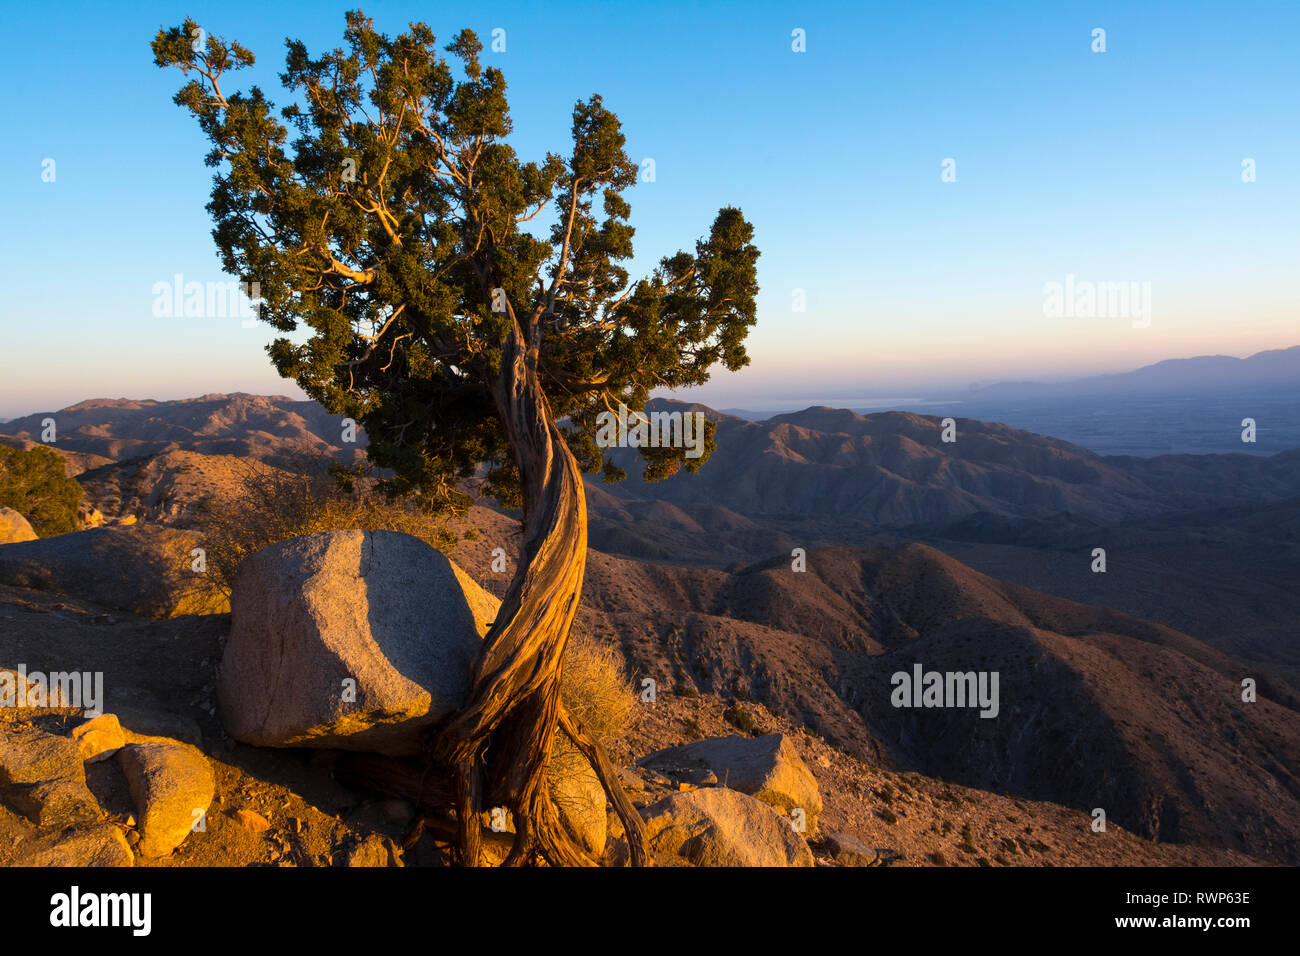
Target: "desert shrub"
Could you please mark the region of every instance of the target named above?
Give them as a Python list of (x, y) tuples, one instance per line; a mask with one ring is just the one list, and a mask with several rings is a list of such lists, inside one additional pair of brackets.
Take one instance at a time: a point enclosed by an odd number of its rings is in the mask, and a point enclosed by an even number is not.
[(898, 820), (898, 816), (893, 811), (887, 807), (877, 810), (877, 815), (886, 823), (890, 825), (896, 824)]
[(940, 851), (935, 851), (930, 854), (931, 861), (937, 866), (948, 866), (948, 861), (945, 855)]
[(739, 703), (733, 703), (722, 715), (724, 719), (738, 729), (753, 736), (759, 735), (761, 731), (751, 715), (740, 707)]
[(67, 476), (64, 459), (50, 449), (38, 446), (25, 451), (0, 445), (0, 506), (11, 508), (24, 516), (38, 536), (45, 537), (76, 531), (78, 510), (83, 492), (80, 484)]
[(575, 632), (571, 635), (564, 659), (560, 677), (561, 696), (567, 708), (607, 749), (623, 741), (634, 726), (638, 715), (639, 699), (623, 657), (616, 647), (598, 642), (592, 638)]
[(301, 462), (298, 470), (285, 470), (254, 461), (242, 461), (234, 495), (227, 499), (205, 502), (198, 510), (197, 525), (204, 537), (209, 584), (227, 595), (244, 559), (270, 545), (305, 534), (338, 530), (398, 531), (420, 539), (440, 550), (447, 550), (456, 540), (456, 535), (420, 507), (414, 499), (392, 497), (381, 491), (375, 478), (364, 471), (322, 462)]
[(880, 799), (887, 804), (893, 801), (895, 794), (893, 786), (889, 784), (885, 784), (882, 788), (878, 788), (877, 793)]
[(966, 823), (963, 827), (961, 833), (962, 842), (958, 846), (963, 852), (972, 853), (976, 853), (976, 848), (973, 842), (973, 837), (970, 824)]
[[(570, 638), (560, 675), (561, 697), (567, 709), (611, 754), (618, 754), (640, 715), (638, 698), (624, 660), (615, 648), (575, 632)], [(587, 760), (562, 731), (556, 734), (551, 754), (550, 776), (561, 780), (585, 771)]]

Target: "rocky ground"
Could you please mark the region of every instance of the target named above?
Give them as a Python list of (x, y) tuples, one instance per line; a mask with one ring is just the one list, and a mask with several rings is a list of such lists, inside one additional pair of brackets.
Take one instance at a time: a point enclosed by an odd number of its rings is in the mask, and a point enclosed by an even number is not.
[[(229, 628), (229, 614), (191, 615), (155, 621), (52, 591), (0, 586), (0, 666), (36, 671), (73, 670), (104, 672), (108, 711), (120, 719), (122, 737), (88, 745), (71, 737), (86, 720), (74, 707), (0, 708), (0, 862), (6, 865), (271, 866), (440, 865), (444, 857), (430, 831), (420, 832), (408, 801), (372, 797), (335, 779), (336, 750), (257, 748), (233, 741), (225, 732), (215, 700), (216, 674)], [(1133, 865), (1248, 864), (1255, 861), (1231, 852), (1149, 843), (1114, 826), (1095, 834), (1085, 813), (872, 767), (750, 701), (667, 692), (639, 706), (632, 732), (613, 755), (638, 806), (649, 819), (659, 865), (736, 863), (907, 866), (944, 865)], [(820, 813), (798, 837), (778, 794), (759, 793), (762, 803), (739, 792), (738, 774), (717, 775), (656, 752), (701, 740), (732, 737), (732, 747), (760, 745), (772, 734), (782, 734), (796, 755), (774, 760), (774, 776), (798, 776), (800, 801), (820, 800)], [(708, 823), (722, 822), (732, 835), (730, 843), (689, 842)], [(211, 795), (201, 828), (192, 827), (193, 804), (203, 800), (206, 785)], [(620, 858), (619, 826), (610, 813), (609, 860)], [(81, 762), (87, 748), (109, 747), (110, 757)], [(200, 752), (211, 782), (192, 763)], [(816, 781), (810, 798), (804, 774)]]

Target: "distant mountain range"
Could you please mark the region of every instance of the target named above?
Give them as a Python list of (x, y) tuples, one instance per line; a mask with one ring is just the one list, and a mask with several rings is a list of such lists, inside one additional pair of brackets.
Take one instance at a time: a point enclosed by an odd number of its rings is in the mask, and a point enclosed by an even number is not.
[[(956, 389), (923, 390), (923, 397), (912, 400), (901, 399), (879, 407), (914, 410), (926, 405), (940, 406), (954, 402), (979, 406), (1015, 400), (1050, 400), (1077, 397), (1096, 397), (1100, 398), (1173, 396), (1190, 397), (1229, 392), (1252, 391), (1300, 390), (1300, 345), (1291, 348), (1265, 351), (1241, 359), (1230, 356), (1205, 356), (1166, 360), (1130, 371), (1053, 382), (1033, 381), (1007, 381)], [(722, 409), (722, 413), (755, 421), (768, 420), (776, 415), (799, 410), (793, 407), (765, 411), (736, 407)], [(866, 413), (875, 410), (848, 403), (853, 410)]]
[[(1104, 458), (1076, 445), (999, 424), (955, 418), (955, 441), (945, 442), (940, 418), (896, 411), (861, 415), (847, 410), (816, 407), (755, 422), (711, 412), (717, 422), (716, 453), (699, 475), (680, 474), (650, 486), (641, 480), (633, 450), (617, 450), (612, 457), (630, 474), (626, 482), (601, 488), (591, 507), (597, 514), (634, 499), (650, 499), (684, 508), (723, 509), (748, 518), (826, 515), (880, 529), (939, 525), (977, 514), (1039, 519), (1065, 513), (1090, 521), (1105, 522), (1215, 504), (1256, 505), (1300, 495), (1300, 449), (1268, 457), (1239, 455)], [(656, 399), (654, 408), (686, 407)]]
[(0, 441), (11, 435), (10, 445), (42, 442), (45, 418), (53, 418), (57, 432), (52, 448), (61, 453), (96, 456), (99, 463), (181, 451), (249, 457), (275, 464), (291, 464), (301, 458), (335, 457), (349, 460), (363, 457), (367, 439), (358, 427), (353, 443), (345, 441), (343, 422), (316, 403), (284, 397), (232, 393), (169, 401), (114, 399), (90, 399), (55, 412), (39, 412), (0, 424)]
[(1261, 352), (1242, 359), (1220, 355), (1166, 360), (1128, 372), (1095, 376), (1054, 383), (1032, 382), (1004, 382), (971, 389), (960, 396), (979, 400), (1055, 396), (1094, 395), (1133, 395), (1179, 393), (1186, 395), (1210, 392), (1280, 388), (1300, 388), (1300, 345), (1289, 348)]
[[(928, 392), (924, 398), (864, 400), (861, 406), (848, 399), (843, 403), (861, 415), (890, 410), (999, 422), (1034, 433), (1051, 435), (1103, 455), (1244, 454), (1265, 455), (1300, 447), (1300, 347), (1262, 352), (1242, 360), (1222, 355), (1164, 361), (1129, 372), (1058, 382), (1007, 382), (946, 392)], [(800, 410), (792, 407), (772, 412), (730, 408), (723, 413), (751, 421), (769, 421), (781, 414), (795, 414)], [(1241, 441), (1246, 418), (1255, 423), (1254, 443)]]

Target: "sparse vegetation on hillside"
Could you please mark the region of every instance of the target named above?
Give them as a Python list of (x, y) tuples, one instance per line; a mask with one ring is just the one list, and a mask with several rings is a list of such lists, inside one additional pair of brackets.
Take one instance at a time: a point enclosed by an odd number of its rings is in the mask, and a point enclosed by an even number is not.
[(761, 735), (762, 730), (751, 715), (737, 703), (733, 703), (723, 714), (724, 718), (739, 730), (752, 736)]
[(76, 531), (78, 510), (82, 497), (82, 487), (74, 480), (67, 477), (65, 461), (49, 448), (37, 447), (25, 451), (0, 445), (0, 505), (11, 508), (26, 517), (36, 535), (46, 537)]
[(288, 472), (253, 461), (244, 461), (239, 479), (239, 494), (230, 501), (201, 508), (197, 524), (206, 544), (208, 577), (213, 587), (227, 594), (244, 558), (272, 544), (309, 533), (349, 529), (394, 531), (412, 535), (440, 550), (447, 550), (456, 540), (455, 534), (409, 499), (388, 497), (376, 488), (375, 480), (362, 472), (323, 462), (304, 466), (300, 471)]

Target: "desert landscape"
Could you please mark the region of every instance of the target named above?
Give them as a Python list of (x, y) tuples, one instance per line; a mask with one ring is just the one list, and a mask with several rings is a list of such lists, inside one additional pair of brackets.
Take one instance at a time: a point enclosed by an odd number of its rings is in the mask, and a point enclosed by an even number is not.
[[(565, 695), (594, 713), (621, 782), (644, 819), (657, 865), (990, 866), (1295, 865), (1300, 858), (1300, 690), (1293, 634), (1300, 475), (1296, 454), (1165, 459), (1106, 458), (1043, 436), (963, 419), (963, 440), (945, 447), (936, 418), (815, 408), (757, 423), (704, 410), (718, 424), (719, 452), (698, 477), (606, 485), (588, 478), (591, 544)], [(264, 551), (227, 594), (213, 585), (229, 520), (265, 521), (249, 489), (269, 480), (307, 482), (313, 517), (340, 495), (311, 463), (357, 461), (336, 420), (312, 403), (241, 394), (161, 402), (94, 400), (51, 413), (63, 425), (57, 445), (37, 442), (42, 414), (0, 425), (2, 445), (57, 457), (83, 491), (76, 532), (37, 538), (10, 516), (0, 556), (0, 665), (28, 673), (102, 672), (101, 717), (54, 699), (2, 711), (0, 856), (8, 865), (435, 866), (451, 862), (454, 828), (418, 770), (418, 733), (444, 698), (462, 697), (469, 659), (506, 589), (522, 537), (517, 512), (481, 504), (419, 539), (370, 516), (369, 531), (311, 531), (327, 553)], [(920, 663), (940, 671), (1000, 673), (1000, 711), (994, 721), (960, 708), (908, 710), (891, 706), (890, 676)], [(607, 863), (627, 861), (623, 827), (589, 768), (561, 749), (556, 801), (588, 850)], [(400, 624), (411, 615), (439, 615), (436, 642), (469, 642), (455, 665), (423, 645), (414, 664)], [(356, 705), (329, 702), (329, 674), (358, 674)], [(505, 855), (508, 829), (489, 815), (482, 825), (487, 852)], [(383, 545), (402, 566), (368, 578), (358, 562), (381, 560)], [(357, 587), (388, 613), (356, 621)], [(1112, 571), (1090, 572), (1092, 545), (1107, 547)], [(458, 633), (450, 622), (449, 593), (470, 618)], [(1258, 700), (1241, 702), (1245, 677), (1257, 681)], [(258, 653), (298, 655), (271, 667)], [(1094, 830), (1094, 807), (1106, 810), (1105, 832)], [(312, 588), (334, 596), (302, 604)]]
[(803, 938), (865, 922), (869, 945), (945, 948), (1175, 930), (1161, 942), (1287, 933), (1300, 851), (1300, 278), (1296, 269), (1298, 8), (1282, 4), (878, 4), (759, 1), (334, 5), (110, 3), (13, 8), (0, 35), (6, 143), (0, 159), (9, 289), (0, 324), (0, 912), (25, 946), (152, 936), (174, 946), (443, 943), (454, 924), (500, 947), (605, 937), (615, 946), (774, 943), (774, 922)]

